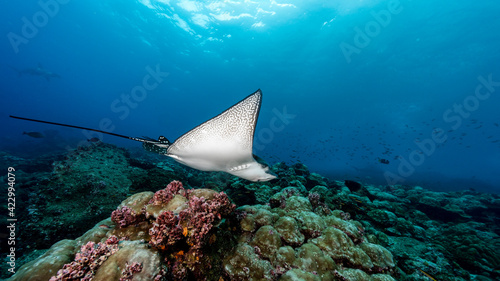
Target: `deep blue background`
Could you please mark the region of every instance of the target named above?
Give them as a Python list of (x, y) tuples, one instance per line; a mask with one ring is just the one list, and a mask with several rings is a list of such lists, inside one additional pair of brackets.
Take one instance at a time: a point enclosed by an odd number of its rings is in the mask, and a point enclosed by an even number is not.
[[(135, 136), (166, 137), (173, 140), (191, 128), (217, 114), (259, 88), (263, 89), (264, 97), (255, 142), (259, 145), (255, 152), (272, 163), (302, 161), (312, 170), (339, 180), (347, 178), (385, 184), (387, 171), (405, 182), (443, 190), (468, 188), (498, 192), (500, 184), (500, 86), (494, 87), (489, 97), (479, 101), (466, 117), (452, 112), (446, 121), (445, 112), (466, 101), (472, 101), (480, 76), (500, 82), (500, 3), (494, 0), (474, 2), (461, 0), (429, 1), (261, 1), (238, 3), (163, 0), (111, 1), (43, 0), (39, 1), (1, 1), (0, 50), (2, 61), (0, 66), (1, 122), (0, 149), (26, 157), (49, 151), (55, 139), (66, 146), (87, 138), (80, 131), (9, 119), (9, 114), (97, 128), (102, 118), (110, 118), (115, 133)], [(141, 85), (149, 67), (157, 67), (169, 75), (152, 90), (125, 116), (110, 107), (114, 101)], [(24, 18), (31, 23), (42, 20), (44, 12), (48, 19), (26, 43), (18, 45), (18, 53), (9, 38), (23, 35)], [(39, 65), (62, 76), (47, 81), (42, 77), (17, 74), (11, 67), (20, 69), (35, 68)], [(428, 142), (434, 132), (441, 132), (448, 139), (429, 153), (420, 152), (419, 144)], [(372, 36), (347, 57), (342, 50), (347, 44), (356, 47), (355, 41), (366, 28)], [(36, 140), (23, 135), (22, 131), (39, 131), (55, 137)], [(287, 113), (296, 116), (287, 124), (272, 121), (286, 108)], [(140, 145), (105, 135), (103, 141), (126, 146)], [(56, 4), (57, 11), (49, 16), (40, 3)], [(374, 14), (391, 15), (383, 25), (376, 23)], [(390, 165), (379, 164), (378, 157), (390, 160)]]

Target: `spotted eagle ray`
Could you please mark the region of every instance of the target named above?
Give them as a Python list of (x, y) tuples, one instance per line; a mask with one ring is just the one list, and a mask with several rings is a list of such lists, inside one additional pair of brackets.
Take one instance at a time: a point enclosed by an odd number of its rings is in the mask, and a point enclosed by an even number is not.
[(260, 89), (218, 115), (192, 129), (173, 142), (161, 135), (157, 140), (146, 138), (136, 138), (84, 127), (45, 121), (9, 115), (13, 118), (81, 129), (85, 129), (141, 142), (146, 150), (162, 154), (192, 168), (204, 171), (222, 171), (250, 181), (268, 181), (276, 178), (269, 168), (256, 156), (252, 152), (254, 133), (262, 101), (262, 93)]

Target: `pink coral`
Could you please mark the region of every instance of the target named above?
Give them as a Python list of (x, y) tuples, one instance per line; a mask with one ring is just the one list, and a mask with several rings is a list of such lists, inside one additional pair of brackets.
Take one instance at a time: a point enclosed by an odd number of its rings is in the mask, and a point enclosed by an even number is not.
[(136, 214), (131, 208), (127, 206), (124, 206), (112, 212), (111, 216), (111, 220), (116, 223), (121, 227), (125, 227), (131, 225), (139, 223), (142, 220), (140, 215)]
[[(183, 210), (177, 215), (170, 211), (162, 212), (153, 225), (149, 232), (151, 237), (150, 244), (157, 247), (162, 248), (173, 244), (187, 236), (187, 245), (197, 248), (201, 248), (204, 244), (207, 237), (215, 222), (234, 211), (235, 205), (230, 202), (226, 194), (222, 192), (214, 194), (213, 199), (207, 201), (205, 198), (192, 195), (189, 199), (188, 208)], [(171, 190), (182, 190), (180, 189), (173, 189), (179, 186), (171, 184)]]
[(186, 192), (181, 182), (177, 181), (172, 181), (172, 182), (168, 184), (166, 188), (158, 191), (154, 194), (153, 198), (150, 200), (148, 204), (159, 205), (168, 203), (176, 194), (186, 195)]
[(187, 220), (190, 227), (190, 234), (188, 238), (188, 244), (192, 245), (196, 248), (199, 248), (203, 245), (208, 234), (212, 228), (215, 220), (220, 220), (222, 216), (226, 216), (235, 210), (235, 205), (230, 203), (229, 199), (224, 192), (214, 194), (214, 199), (207, 201), (202, 197), (191, 196), (189, 200), (189, 208), (182, 211), (179, 215), (182, 220)]
[(121, 277), (119, 280), (120, 281), (125, 281), (132, 280), (134, 272), (135, 273), (141, 272), (143, 268), (142, 264), (138, 263), (139, 262), (135, 262), (131, 264), (128, 264), (127, 262), (125, 270), (123, 269)]
[[(138, 215), (128, 207), (123, 207), (113, 212), (111, 219), (122, 227), (145, 220), (150, 222), (152, 226), (149, 229), (149, 244), (162, 251), (167, 257), (168, 263), (172, 270), (169, 274), (180, 280), (187, 276), (189, 270), (195, 276), (203, 277), (203, 272), (211, 266), (209, 259), (203, 255), (202, 247), (207, 243), (213, 243), (216, 238), (212, 230), (222, 219), (232, 213), (236, 207), (223, 192), (217, 193), (210, 190), (201, 192), (185, 189), (180, 181), (172, 181), (166, 188), (156, 192), (143, 209), (146, 210), (153, 206), (157, 206), (158, 214), (155, 220), (151, 221), (154, 216), (147, 216), (145, 211)], [(170, 210), (166, 211), (163, 209), (176, 195), (180, 195), (187, 199), (187, 203), (180, 199), (183, 209), (178, 213)], [(204, 194), (205, 198), (198, 194)]]
[(187, 267), (181, 262), (174, 262), (171, 266), (172, 275), (174, 278), (174, 280), (185, 280), (188, 273)]
[(59, 270), (55, 276), (51, 277), (50, 281), (77, 280), (92, 280), (95, 272), (105, 260), (118, 250), (118, 240), (116, 236), (112, 236), (104, 243), (99, 243), (97, 244), (91, 241), (81, 247), (80, 252), (75, 254), (75, 260), (69, 264), (65, 264), (62, 269)]
[(179, 222), (179, 218), (171, 211), (167, 211), (160, 214), (160, 215), (154, 223), (152, 228), (148, 231), (151, 237), (150, 244), (159, 248), (163, 250), (166, 246), (173, 245), (179, 240), (183, 239), (183, 230)]

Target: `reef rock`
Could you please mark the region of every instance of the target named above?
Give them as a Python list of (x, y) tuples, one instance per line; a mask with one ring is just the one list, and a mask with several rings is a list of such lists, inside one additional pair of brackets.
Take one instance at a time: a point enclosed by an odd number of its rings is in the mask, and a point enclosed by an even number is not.
[[(243, 232), (237, 249), (229, 254), (223, 262), (225, 272), (230, 280), (259, 280), (263, 279), (280, 280), (369, 280), (374, 273), (390, 272), (395, 266), (392, 254), (386, 249), (380, 245), (366, 242), (365, 233), (361, 223), (351, 220), (341, 212), (333, 212), (316, 196), (303, 197), (295, 188), (286, 188), (272, 197), (270, 205), (274, 208), (267, 206), (243, 206), (237, 209), (243, 214), (239, 224)], [(312, 204), (323, 207), (313, 210)], [(374, 280), (383, 280), (378, 277), (373, 276)], [(350, 266), (353, 271), (346, 271)], [(388, 277), (391, 275), (379, 274)]]

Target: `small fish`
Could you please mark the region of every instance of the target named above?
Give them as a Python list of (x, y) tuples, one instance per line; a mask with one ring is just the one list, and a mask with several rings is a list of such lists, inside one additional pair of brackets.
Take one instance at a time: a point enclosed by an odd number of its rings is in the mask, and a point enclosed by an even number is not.
[(110, 226), (105, 224), (101, 224), (100, 226), (99, 224), (99, 228), (106, 229), (111, 229), (111, 227)]
[(390, 161), (386, 159), (378, 158), (378, 161), (383, 164), (389, 164), (390, 162)]
[(27, 135), (34, 138), (44, 138), (44, 135), (42, 133), (38, 132), (23, 132), (23, 135)]
[(89, 142), (96, 143), (96, 142), (100, 142), (102, 140), (98, 139), (100, 138), (94, 137), (86, 140)]

